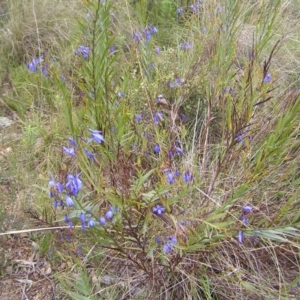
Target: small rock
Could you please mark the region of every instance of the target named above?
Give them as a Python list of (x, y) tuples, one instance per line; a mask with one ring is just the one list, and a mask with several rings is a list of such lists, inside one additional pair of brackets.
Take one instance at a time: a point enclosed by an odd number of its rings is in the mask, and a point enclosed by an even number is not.
[(0, 117), (0, 129), (2, 129), (10, 126), (15, 122), (11, 120), (6, 117)]
[(111, 285), (115, 283), (116, 281), (116, 279), (110, 276), (106, 275), (102, 277), (100, 277), (100, 283), (106, 285)]

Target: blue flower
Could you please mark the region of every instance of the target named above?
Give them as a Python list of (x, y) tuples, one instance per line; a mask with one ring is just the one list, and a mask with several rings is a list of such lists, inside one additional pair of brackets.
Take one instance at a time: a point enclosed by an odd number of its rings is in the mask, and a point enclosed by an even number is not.
[(32, 60), (27, 66), (28, 69), (33, 72), (37, 72), (37, 68), (40, 63), (44, 61), (44, 59), (42, 55), (41, 57), (37, 58), (33, 58)]
[(84, 148), (85, 153), (88, 159), (96, 161), (95, 160), (95, 154), (91, 153), (87, 148)]
[(59, 204), (56, 198), (53, 202), (54, 209), (55, 208), (57, 208)]
[(64, 204), (63, 200), (60, 200), (59, 207), (60, 205), (63, 210), (64, 208)]
[(73, 147), (67, 148), (68, 147), (63, 147), (63, 153), (72, 156), (70, 157), (75, 157), (75, 151)]
[(66, 223), (70, 221), (70, 220), (67, 214), (65, 214), (64, 217), (64, 222), (66, 222)]
[(188, 169), (184, 174), (183, 177), (183, 181), (185, 182), (189, 182), (193, 181), (193, 176)]
[(243, 212), (246, 213), (250, 213), (253, 209), (251, 206), (247, 205), (243, 207)]
[(183, 149), (175, 146), (174, 147), (177, 153), (181, 156), (185, 155), (184, 154), (183, 150), (181, 150)]
[(160, 145), (158, 144), (156, 144), (154, 148), (154, 153), (156, 153), (156, 154), (160, 152)]
[(79, 217), (82, 224), (84, 224), (85, 220), (85, 215), (82, 211), (80, 214), (80, 217)]
[(156, 239), (157, 244), (160, 245), (162, 244), (162, 240), (160, 236), (159, 235)]
[(194, 4), (190, 5), (190, 7), (193, 11), (195, 13), (199, 11), (199, 5), (195, 5)]
[(113, 214), (112, 210), (108, 210), (105, 214), (105, 218), (108, 219), (112, 219), (113, 218)]
[(117, 96), (118, 94), (118, 98), (121, 98), (125, 96), (124, 92), (118, 92)]
[(110, 54), (114, 54), (116, 51), (116, 50), (115, 46), (111, 46), (109, 49)]
[(172, 159), (174, 155), (172, 151), (170, 150), (168, 153), (169, 159)]
[(180, 7), (179, 7), (176, 12), (178, 15), (183, 13), (184, 9)]
[(174, 177), (179, 177), (180, 175), (180, 173), (178, 169), (176, 169), (174, 175), (176, 176)]
[(165, 211), (165, 210), (164, 206), (157, 204), (156, 206), (152, 208), (152, 212), (158, 215), (160, 215), (164, 213)]
[(99, 219), (99, 223), (102, 225), (105, 225), (106, 223), (106, 219), (104, 217), (100, 217)]
[(216, 9), (216, 15), (220, 14), (222, 11), (222, 7), (218, 6)]
[(174, 248), (173, 247), (177, 242), (177, 238), (175, 236), (171, 236), (167, 238), (165, 244), (163, 246), (163, 250), (165, 254), (166, 252), (166, 254), (170, 252), (172, 252), (170, 251)]
[(249, 219), (247, 218), (243, 215), (240, 217), (240, 219), (247, 227), (249, 224)]
[(185, 114), (181, 114), (181, 120), (184, 124), (187, 120), (186, 115)]
[(183, 82), (184, 81), (180, 78), (176, 78), (174, 82), (170, 82), (169, 85), (170, 89), (171, 88), (179, 87)]
[(137, 43), (140, 42), (141, 38), (140, 34), (136, 31), (134, 30), (132, 34), (133, 38)]
[(50, 77), (50, 74), (48, 72), (48, 64), (47, 64), (43, 66), (42, 65), (40, 69), (44, 76), (45, 77)]
[(182, 44), (179, 44), (179, 49), (184, 50), (188, 50), (192, 48), (192, 45), (188, 42), (186, 42)]
[(74, 202), (70, 196), (66, 195), (66, 203), (67, 207), (70, 207), (74, 205)]
[(88, 226), (91, 227), (95, 226), (96, 224), (94, 220), (93, 219), (89, 219), (87, 223)]
[(155, 52), (158, 56), (161, 52), (161, 51), (159, 47), (155, 47)]
[(156, 112), (158, 113), (154, 113), (153, 116), (153, 120), (155, 125), (158, 125), (160, 121), (161, 121), (163, 120), (163, 116), (162, 112)]
[(266, 76), (264, 78), (263, 82), (265, 83), (269, 83), (271, 80), (271, 74), (270, 73), (266, 74)]
[(166, 253), (167, 255), (167, 253), (171, 252), (172, 248), (173, 248), (173, 244), (169, 243), (165, 243), (163, 246), (163, 250), (165, 254)]
[(138, 123), (142, 121), (142, 115), (140, 114), (136, 115), (135, 118), (136, 122), (138, 122)]
[(76, 55), (81, 54), (84, 59), (87, 59), (90, 53), (90, 48), (86, 46), (80, 45), (77, 49), (74, 54)]
[(70, 143), (71, 144), (75, 147), (77, 147), (77, 142), (73, 139), (75, 138), (69, 137), (68, 139)]
[(172, 173), (170, 171), (167, 175), (167, 181), (171, 184), (175, 183), (174, 182), (174, 177)]
[[(62, 183), (59, 183), (55, 181), (54, 177), (50, 172), (51, 179), (48, 184), (49, 184), (50, 187), (55, 187), (55, 188), (58, 193), (62, 193), (64, 189), (64, 187)], [(50, 191), (50, 196), (53, 197), (54, 195), (53, 196), (51, 192)]]
[(96, 141), (94, 142), (101, 144), (104, 140), (104, 138), (101, 131), (97, 130), (95, 130), (89, 129), (90, 133), (91, 131), (92, 138), (88, 140), (88, 143), (92, 141)]
[(66, 184), (66, 188), (68, 189), (70, 194), (74, 196), (76, 196), (78, 193), (82, 188), (82, 182), (79, 178), (79, 176), (82, 174), (80, 173), (75, 176), (74, 176), (70, 174), (67, 175), (68, 181)]
[(243, 243), (243, 238), (244, 236), (242, 231), (239, 231), (238, 234), (238, 241), (239, 243)]

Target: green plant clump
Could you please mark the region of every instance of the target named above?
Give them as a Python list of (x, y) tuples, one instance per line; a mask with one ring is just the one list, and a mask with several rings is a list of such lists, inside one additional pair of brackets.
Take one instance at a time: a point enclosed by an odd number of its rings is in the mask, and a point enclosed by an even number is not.
[[(299, 208), (299, 128), (300, 102), (296, 69), (288, 50), (296, 48), (295, 41), (300, 32), (298, 24), (291, 30), (286, 27), (286, 15), (293, 21), (293, 4), (281, 1), (170, 1), (111, 1), (91, 0), (78, 3), (76, 23), (67, 38), (54, 30), (49, 33), (55, 43), (51, 45), (38, 29), (47, 27), (39, 14), (36, 18), (36, 35), (32, 33), (31, 40), (39, 39), (34, 51), (29, 47), (31, 57), (22, 61), (19, 48), (13, 54), (15, 64), (7, 68), (14, 88), (1, 96), (3, 105), (19, 116), (23, 137), (18, 150), (32, 148), (25, 161), (18, 161), (28, 175), (18, 175), (20, 182), (31, 181), (34, 173), (38, 181), (30, 191), (39, 197), (25, 203), (25, 208), (33, 218), (45, 225), (40, 231), (50, 230), (46, 235), (37, 236), (35, 242), (42, 245), (42, 254), (54, 253), (53, 264), (72, 261), (69, 272), (57, 273), (55, 278), (63, 289), (62, 299), (293, 299), (299, 280), (300, 213)], [(53, 228), (68, 233), (69, 244), (58, 243)], [(6, 35), (5, 23), (0, 23)]]

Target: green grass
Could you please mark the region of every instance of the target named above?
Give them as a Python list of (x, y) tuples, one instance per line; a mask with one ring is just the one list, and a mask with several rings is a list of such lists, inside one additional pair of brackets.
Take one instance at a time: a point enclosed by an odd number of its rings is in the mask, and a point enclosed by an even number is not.
[[(3, 141), (0, 150), (9, 146), (13, 149), (1, 170), (11, 181), (13, 199), (4, 200), (16, 209), (8, 215), (20, 216), (18, 223), (11, 223), (8, 229), (65, 226), (64, 215), (68, 214), (75, 225), (74, 229), (46, 230), (31, 237), (39, 246), (41, 256), (49, 258), (54, 271), (49, 280), (57, 283), (56, 298), (64, 299), (292, 299), (299, 279), (299, 142), (299, 121), (300, 107), (298, 71), (299, 49), (298, 1), (226, 1), (221, 5), (216, 1), (203, 1), (197, 14), (192, 12), (193, 1), (109, 1), (104, 5), (97, 1), (69, 1), (68, 6), (62, 1), (24, 1), (17, 4), (6, 0), (0, 10), (6, 22), (0, 23), (2, 38), (0, 59), (2, 86), (0, 97), (1, 115), (14, 116), (19, 128), (14, 129), (21, 134), (19, 140)], [(66, 175), (80, 173), (83, 186), (72, 208), (54, 209), (48, 194), (49, 173), (53, 174), (56, 180), (66, 183)], [(80, 228), (79, 213), (89, 211), (93, 219), (102, 216), (111, 204), (120, 210), (105, 226), (98, 225), (83, 232)], [(50, 76), (45, 78), (41, 71), (34, 73), (25, 67), (30, 60), (43, 54)], [(135, 42), (132, 37), (133, 29), (141, 34), (147, 24), (153, 24), (159, 31), (148, 41)], [(62, 146), (68, 146), (67, 138), (72, 136), (77, 140), (76, 158), (70, 158), (62, 153)], [(168, 254), (156, 241), (157, 237), (176, 236), (177, 242)], [(85, 143), (90, 137), (88, 128), (101, 130), (105, 140), (103, 144)], [(73, 54), (79, 45), (88, 45), (91, 49), (88, 60)], [(165, 168), (182, 173), (173, 184), (168, 183)], [(241, 219), (242, 207), (250, 204), (252, 212), (243, 216), (250, 220), (246, 226)], [(151, 211), (158, 203), (167, 209), (161, 218)], [(96, 164), (86, 159), (84, 147), (95, 153)], [(185, 155), (176, 154), (171, 160), (168, 153), (171, 148), (176, 153), (174, 145), (183, 149)], [(193, 175), (193, 181), (186, 183), (181, 178), (187, 170)], [(156, 97), (163, 94), (169, 104), (157, 104)], [(158, 110), (164, 115), (156, 126), (153, 121)], [(237, 243), (238, 231), (244, 232), (244, 243)], [(181, 50), (179, 44), (190, 43), (191, 49)], [(183, 81), (178, 87), (169, 88), (180, 77)], [(182, 5), (186, 11), (178, 17), (176, 11)], [(152, 153), (156, 144), (160, 145), (159, 156)], [(0, 220), (5, 226), (4, 210), (0, 209)], [(270, 83), (263, 80), (269, 72), (272, 76)], [(141, 114), (143, 120), (136, 122), (136, 114)], [(0, 175), (0, 184), (9, 185)], [(112, 45), (117, 49), (112, 55), (109, 50)], [(187, 122), (181, 120), (181, 114), (186, 114)], [(160, 47), (161, 53), (155, 54), (155, 47)], [(124, 92), (124, 97), (118, 98), (118, 92)]]

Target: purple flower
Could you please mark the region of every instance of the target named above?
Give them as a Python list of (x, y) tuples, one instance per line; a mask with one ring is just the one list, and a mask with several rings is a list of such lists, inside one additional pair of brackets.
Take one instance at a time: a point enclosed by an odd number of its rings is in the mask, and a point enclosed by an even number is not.
[(159, 153), (160, 151), (160, 145), (158, 144), (156, 144), (154, 148), (154, 153)]
[[(48, 184), (51, 187), (55, 187), (57, 192), (60, 193), (62, 193), (64, 189), (64, 187), (62, 183), (60, 183), (56, 182), (52, 174), (50, 174), (51, 178), (51, 179)], [(52, 197), (55, 195), (49, 195)]]
[(43, 66), (42, 65), (40, 69), (44, 76), (45, 77), (50, 77), (50, 74), (48, 72), (48, 64), (47, 64)]
[(68, 139), (70, 143), (71, 144), (75, 147), (77, 147), (77, 142), (71, 137), (68, 138)]
[(174, 177), (172, 173), (170, 171), (167, 175), (167, 181), (171, 184), (175, 183), (174, 182)]
[(270, 73), (266, 74), (266, 76), (264, 78), (263, 82), (265, 83), (269, 83), (271, 80), (271, 74)]
[(170, 253), (173, 247), (173, 244), (169, 243), (165, 243), (163, 246), (163, 250), (165, 254), (169, 253), (169, 251)]
[(247, 205), (243, 207), (243, 212), (246, 213), (250, 213), (253, 209), (251, 206)]
[(138, 122), (138, 123), (142, 121), (142, 115), (140, 114), (136, 115), (135, 118), (136, 122)]
[(110, 54), (114, 54), (116, 51), (116, 50), (115, 46), (111, 46), (109, 49)]
[(172, 159), (174, 155), (172, 151), (170, 150), (168, 153), (169, 159)]
[(193, 11), (195, 13), (199, 11), (199, 5), (195, 5), (194, 4), (190, 5), (190, 7)]
[(164, 213), (165, 211), (165, 210), (164, 206), (157, 204), (156, 206), (152, 208), (152, 212), (158, 215), (160, 215)]
[(249, 220), (250, 219), (246, 218), (243, 214), (240, 219), (247, 227), (249, 224)]
[(176, 78), (174, 82), (170, 82), (169, 85), (170, 89), (171, 88), (179, 87), (183, 82), (184, 81), (180, 78)]
[(153, 116), (153, 120), (155, 125), (158, 125), (161, 120), (162, 122), (163, 118), (163, 114), (160, 112), (156, 112), (158, 113), (154, 113)]
[(59, 207), (60, 205), (63, 210), (64, 208), (64, 203), (62, 199), (59, 204)]
[(99, 219), (99, 223), (102, 225), (105, 225), (106, 223), (106, 219), (104, 217), (100, 217)]
[(85, 220), (85, 215), (82, 211), (80, 214), (80, 217), (79, 217), (82, 224), (84, 224)]
[(84, 148), (85, 153), (88, 159), (96, 161), (95, 160), (95, 154), (91, 153), (87, 148)]
[(189, 182), (193, 181), (193, 176), (188, 169), (184, 174), (183, 177), (183, 181), (185, 182)]
[(176, 12), (178, 15), (182, 14), (184, 10), (182, 7), (179, 7)]
[(104, 140), (104, 138), (101, 131), (97, 130), (95, 130), (89, 129), (90, 133), (91, 131), (92, 138), (88, 140), (88, 143), (92, 142), (90, 141), (95, 141), (97, 143), (101, 144)]
[(134, 30), (132, 34), (133, 38), (137, 43), (140, 42), (141, 38), (139, 33), (138, 32)]
[(81, 54), (84, 59), (87, 59), (90, 53), (90, 48), (86, 46), (80, 45), (77, 49), (74, 54), (76, 55)]
[(66, 195), (66, 203), (67, 207), (70, 207), (74, 205), (74, 202), (70, 196)]
[(70, 220), (67, 214), (65, 214), (64, 217), (64, 222), (66, 222), (66, 223), (70, 221)]
[(73, 147), (67, 148), (68, 147), (63, 147), (63, 153), (72, 156), (70, 157), (75, 157), (75, 151)]
[(174, 147), (177, 153), (181, 156), (185, 155), (184, 154), (183, 150), (181, 150), (183, 149), (175, 146)]
[(160, 236), (159, 235), (156, 239), (156, 243), (159, 245), (163, 244), (162, 243), (162, 240)]
[(121, 98), (125, 96), (124, 92), (118, 92), (118, 95), (117, 93), (118, 98)]
[(94, 220), (93, 219), (89, 219), (87, 223), (88, 226), (91, 227), (95, 226), (96, 224)]
[(176, 244), (177, 242), (177, 238), (175, 236), (171, 236), (170, 235), (169, 240), (172, 244)]
[(181, 120), (184, 124), (187, 120), (186, 115), (185, 114), (181, 114)]
[(173, 248), (174, 244), (178, 243), (177, 242), (177, 238), (175, 236), (171, 236), (166, 239), (167, 240), (163, 247), (164, 254), (165, 252), (166, 254), (170, 252), (171, 252), (171, 251)]
[(113, 214), (112, 210), (108, 210), (105, 214), (105, 218), (108, 219), (112, 219), (113, 218)]
[(184, 50), (188, 50), (192, 48), (192, 45), (188, 42), (186, 42), (182, 44), (179, 44), (179, 49)]
[(220, 6), (219, 5), (216, 9), (216, 15), (220, 14), (222, 11), (222, 7)]
[(59, 204), (56, 198), (53, 202), (54, 209), (55, 208), (57, 208)]
[(239, 231), (238, 234), (238, 241), (239, 243), (243, 243), (243, 238), (244, 236), (242, 231)]
[(68, 181), (66, 184), (66, 189), (68, 189), (70, 194), (74, 196), (76, 196), (78, 193), (82, 188), (82, 182), (79, 178), (79, 176), (82, 174), (80, 173), (75, 176), (74, 176), (70, 174), (67, 175)]
[(155, 47), (155, 52), (158, 56), (161, 52), (161, 51), (159, 47)]
[(44, 61), (44, 59), (42, 55), (41, 57), (37, 58), (33, 58), (32, 60), (27, 66), (28, 69), (33, 72), (37, 72), (37, 67), (40, 63)]
[(175, 171), (175, 175), (174, 173), (175, 177), (179, 177), (180, 175), (180, 173), (178, 169), (176, 170)]

